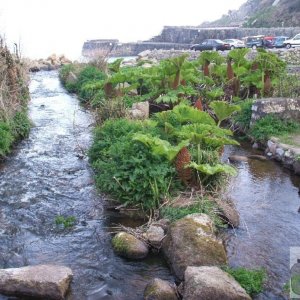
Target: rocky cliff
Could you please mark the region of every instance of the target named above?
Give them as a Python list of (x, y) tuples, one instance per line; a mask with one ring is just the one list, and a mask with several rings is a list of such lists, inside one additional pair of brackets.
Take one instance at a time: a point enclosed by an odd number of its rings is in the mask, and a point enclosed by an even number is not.
[(202, 24), (202, 26), (232, 26), (255, 27), (300, 27), (300, 0), (249, 0), (241, 6), (238, 10), (231, 10), (220, 19), (213, 22)]

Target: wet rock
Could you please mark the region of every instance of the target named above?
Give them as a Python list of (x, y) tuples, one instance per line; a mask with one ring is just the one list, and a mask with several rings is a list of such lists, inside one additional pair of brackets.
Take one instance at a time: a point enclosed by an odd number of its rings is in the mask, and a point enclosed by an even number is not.
[(174, 284), (172, 284), (167, 281), (162, 280), (158, 278), (155, 278), (147, 285), (144, 294), (144, 299), (147, 300), (178, 300), (177, 294), (176, 291)]
[(296, 175), (300, 175), (300, 162), (299, 161), (295, 161), (293, 164), (293, 168)]
[(30, 266), (19, 268), (4, 269), (0, 270), (0, 293), (16, 296), (35, 297), (46, 299), (64, 299), (73, 275), (71, 269), (63, 266), (49, 265), (38, 265), (34, 266)]
[(234, 155), (230, 156), (229, 155), (229, 160), (233, 162), (247, 162), (248, 160), (249, 159), (245, 156)]
[(238, 227), (240, 222), (239, 214), (232, 200), (228, 199), (215, 199), (216, 202), (220, 211), (219, 214), (222, 220), (232, 227)]
[(218, 265), (224, 265), (227, 261), (225, 249), (221, 241), (216, 238), (213, 227), (213, 224), (210, 218), (204, 214), (199, 214), (195, 213), (187, 216), (175, 222), (170, 226), (167, 234), (163, 242), (162, 248), (165, 256), (176, 276), (181, 280), (183, 279), (185, 269), (189, 266)]
[(254, 149), (258, 149), (259, 147), (258, 143), (254, 142), (256, 143), (253, 143), (252, 148)]
[(250, 297), (234, 278), (227, 273), (216, 267), (202, 266), (204, 267), (189, 267), (186, 269), (184, 277), (185, 277), (184, 288), (183, 300), (218, 300), (222, 299), (231, 300), (250, 300)]
[(128, 233), (124, 232), (121, 232), (114, 236), (112, 240), (113, 247), (116, 253), (121, 256), (126, 258), (133, 259), (141, 259), (145, 258), (148, 254), (149, 250), (146, 244), (142, 241), (138, 239), (134, 236)]
[(163, 228), (159, 226), (151, 225), (147, 231), (146, 230), (145, 236), (150, 244), (152, 246), (155, 248), (160, 249), (162, 242), (163, 239), (165, 235), (164, 233), (164, 229)]
[(268, 159), (263, 155), (248, 155), (248, 158), (253, 159), (259, 160), (261, 161), (265, 161)]

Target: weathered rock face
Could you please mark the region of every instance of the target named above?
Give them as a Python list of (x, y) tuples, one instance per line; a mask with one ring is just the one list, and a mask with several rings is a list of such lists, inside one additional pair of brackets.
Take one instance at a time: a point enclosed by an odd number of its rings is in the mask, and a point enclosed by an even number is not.
[(225, 265), (227, 261), (225, 249), (221, 241), (216, 238), (213, 228), (213, 223), (207, 215), (203, 214), (191, 214), (177, 221), (171, 225), (165, 239), (164, 239), (162, 248), (165, 256), (176, 276), (181, 280), (183, 280), (185, 269), (189, 266)]
[(205, 266), (203, 267), (188, 267), (185, 272), (184, 279), (185, 277), (184, 287), (183, 300), (221, 300), (251, 300), (250, 296), (246, 292), (233, 277), (228, 274), (217, 267), (211, 267)]
[(121, 256), (126, 258), (133, 259), (140, 259), (145, 258), (148, 254), (149, 250), (146, 244), (132, 235), (128, 233), (124, 232), (119, 232), (121, 233), (116, 234), (112, 240), (113, 247), (116, 253)]
[(291, 119), (296, 121), (300, 121), (300, 98), (296, 99), (286, 98), (267, 98), (258, 100), (253, 104), (252, 109), (251, 124), (254, 124), (255, 122), (268, 114), (273, 114), (281, 118), (287, 119)]
[(49, 265), (38, 265), (34, 266), (19, 268), (4, 269), (0, 270), (0, 293), (10, 295), (36, 297), (43, 299), (53, 299), (55, 300), (64, 299), (73, 275), (71, 269), (63, 266)]
[(240, 222), (239, 214), (232, 200), (228, 199), (217, 199), (215, 200), (218, 206), (219, 210), (219, 214), (222, 220), (232, 227), (238, 227)]
[(147, 285), (144, 294), (144, 299), (147, 300), (178, 300), (177, 294), (175, 288), (175, 286), (168, 282), (160, 279), (159, 278), (155, 278)]
[(26, 61), (27, 64), (30, 72), (47, 71), (53, 70), (57, 69), (63, 65), (72, 63), (72, 61), (66, 58), (64, 55), (58, 56), (55, 54), (53, 54), (46, 59), (32, 60)]

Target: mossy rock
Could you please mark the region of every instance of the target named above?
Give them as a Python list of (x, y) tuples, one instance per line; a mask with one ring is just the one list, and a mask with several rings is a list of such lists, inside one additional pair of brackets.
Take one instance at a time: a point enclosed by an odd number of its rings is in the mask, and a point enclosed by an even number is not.
[(210, 218), (204, 214), (191, 214), (177, 221), (171, 225), (162, 246), (164, 254), (172, 269), (176, 276), (181, 280), (183, 280), (185, 270), (189, 266), (219, 266), (227, 264), (227, 258), (224, 246), (222, 242), (216, 238), (213, 227), (213, 224)]
[(114, 236), (112, 240), (112, 244), (115, 252), (119, 255), (126, 258), (133, 259), (141, 259), (145, 258), (148, 254), (149, 250), (146, 244), (142, 241), (138, 239), (134, 236), (128, 233), (124, 232), (121, 232)]
[(176, 287), (167, 281), (162, 280), (158, 278), (155, 278), (146, 286), (144, 294), (144, 300), (178, 300), (177, 294), (175, 288)]

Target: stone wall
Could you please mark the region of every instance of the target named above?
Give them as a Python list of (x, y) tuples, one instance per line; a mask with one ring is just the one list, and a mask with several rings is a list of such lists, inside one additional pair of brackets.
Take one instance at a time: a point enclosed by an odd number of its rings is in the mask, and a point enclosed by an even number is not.
[(189, 49), (190, 45), (188, 44), (167, 43), (153, 42), (149, 42), (125, 43), (121, 43), (117, 40), (91, 40), (84, 43), (82, 51), (82, 55), (86, 57), (93, 57), (99, 55), (107, 55), (112, 57), (129, 56), (137, 56), (141, 52), (147, 50), (164, 49), (162, 50), (178, 49), (182, 50), (183, 49)]
[(236, 38), (240, 39), (247, 36), (258, 35), (263, 35), (278, 36), (280, 35), (292, 37), (299, 33), (300, 33), (300, 27), (278, 28), (253, 28), (231, 27), (209, 28), (193, 27), (169, 26), (165, 26), (162, 31), (161, 34), (151, 39), (151, 41), (156, 42), (183, 43), (192, 44), (199, 43), (205, 39), (212, 38), (217, 39)]
[(287, 98), (269, 98), (263, 99), (258, 100), (253, 104), (252, 109), (251, 124), (254, 124), (258, 120), (268, 114), (274, 114), (282, 118), (288, 119), (292, 119), (296, 121), (300, 121), (300, 98), (295, 99)]

